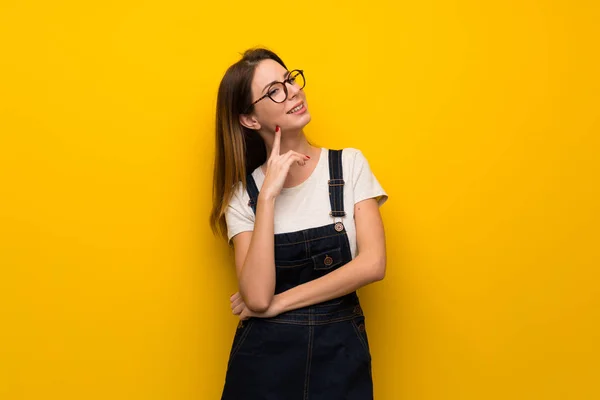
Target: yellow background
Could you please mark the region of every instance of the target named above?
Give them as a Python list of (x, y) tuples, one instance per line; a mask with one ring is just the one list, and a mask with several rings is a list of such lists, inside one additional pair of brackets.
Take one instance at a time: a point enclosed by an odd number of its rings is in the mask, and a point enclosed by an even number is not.
[(307, 129), (308, 136), (322, 146), (361, 148), (391, 199), (382, 209), (390, 252), (386, 280), (361, 290), (374, 361), (376, 399), (600, 399), (599, 170), (600, 118), (599, 7), (595, 1), (414, 1), (336, 2), (226, 1), (219, 4), (194, 1), (1, 1), (0, 6), (0, 400), (87, 399), (178, 400), (219, 398), (236, 320), (230, 313), (228, 296), (236, 290), (231, 254), (224, 242), (211, 236), (207, 221), (210, 205), (216, 88), (225, 70), (248, 46), (265, 45), (279, 53), (290, 67), (306, 69), (308, 98), (313, 118)]

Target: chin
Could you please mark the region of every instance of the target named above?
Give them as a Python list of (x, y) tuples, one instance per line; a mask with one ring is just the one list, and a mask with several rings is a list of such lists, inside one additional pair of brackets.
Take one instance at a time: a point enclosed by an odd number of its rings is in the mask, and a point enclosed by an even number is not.
[(287, 118), (279, 124), (281, 127), (284, 134), (286, 130), (301, 131), (311, 120), (311, 116), (308, 110), (302, 115), (291, 118), (293, 119)]
[(311, 116), (308, 110), (302, 116), (302, 117), (301, 121), (297, 121), (294, 125), (290, 124), (290, 128), (295, 129), (303, 129), (311, 120)]
[(311, 120), (311, 116), (309, 112), (307, 111), (305, 114), (305, 120), (303, 122), (302, 127), (306, 126)]

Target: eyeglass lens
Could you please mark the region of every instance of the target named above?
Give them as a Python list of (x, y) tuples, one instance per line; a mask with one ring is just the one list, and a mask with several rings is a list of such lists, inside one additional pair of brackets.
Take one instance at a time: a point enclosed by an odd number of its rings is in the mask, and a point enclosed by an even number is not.
[[(268, 93), (269, 97), (275, 102), (280, 103), (286, 100), (286, 96), (287, 88), (285, 88), (283, 83), (278, 82), (270, 86)], [(288, 78), (287, 81), (299, 89), (303, 89), (305, 82), (303, 75), (298, 71), (293, 71)]]

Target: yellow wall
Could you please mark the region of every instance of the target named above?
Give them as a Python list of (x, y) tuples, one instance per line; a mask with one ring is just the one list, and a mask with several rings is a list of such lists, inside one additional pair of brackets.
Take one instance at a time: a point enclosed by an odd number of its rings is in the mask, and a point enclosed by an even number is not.
[(600, 65), (598, 55), (600, 7), (593, 1), (516, 1), (487, 3), (478, 1), (340, 2), (223, 1), (219, 6), (195, 1), (60, 1), (54, 2), (3, 0), (0, 4), (0, 328), (0, 399), (154, 400), (215, 399), (219, 396), (236, 319), (230, 314), (228, 296), (236, 290), (231, 255), (223, 242), (211, 236), (207, 222), (210, 203), (214, 109), (217, 85), (226, 67), (247, 47), (264, 44), (279, 52), (290, 67), (305, 68), (313, 120), (306, 132), (322, 146), (362, 148), (391, 199), (382, 209), (388, 237), (389, 265), (386, 281), (361, 290), (373, 353), (377, 399), (600, 399), (599, 224)]

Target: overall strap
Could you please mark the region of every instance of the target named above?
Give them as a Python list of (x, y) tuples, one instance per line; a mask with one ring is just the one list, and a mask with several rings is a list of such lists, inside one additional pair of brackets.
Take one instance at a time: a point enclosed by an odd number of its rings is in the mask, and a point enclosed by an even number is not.
[(330, 178), (328, 182), (329, 188), (329, 193), (331, 209), (330, 215), (333, 217), (345, 217), (343, 193), (344, 186), (342, 162), (342, 150), (333, 150), (329, 149), (329, 174)]
[(248, 196), (249, 194), (250, 199), (248, 203), (248, 206), (252, 207), (254, 214), (256, 214), (256, 208), (259, 192), (258, 188), (252, 175), (253, 174), (248, 174), (246, 178), (247, 190)]

